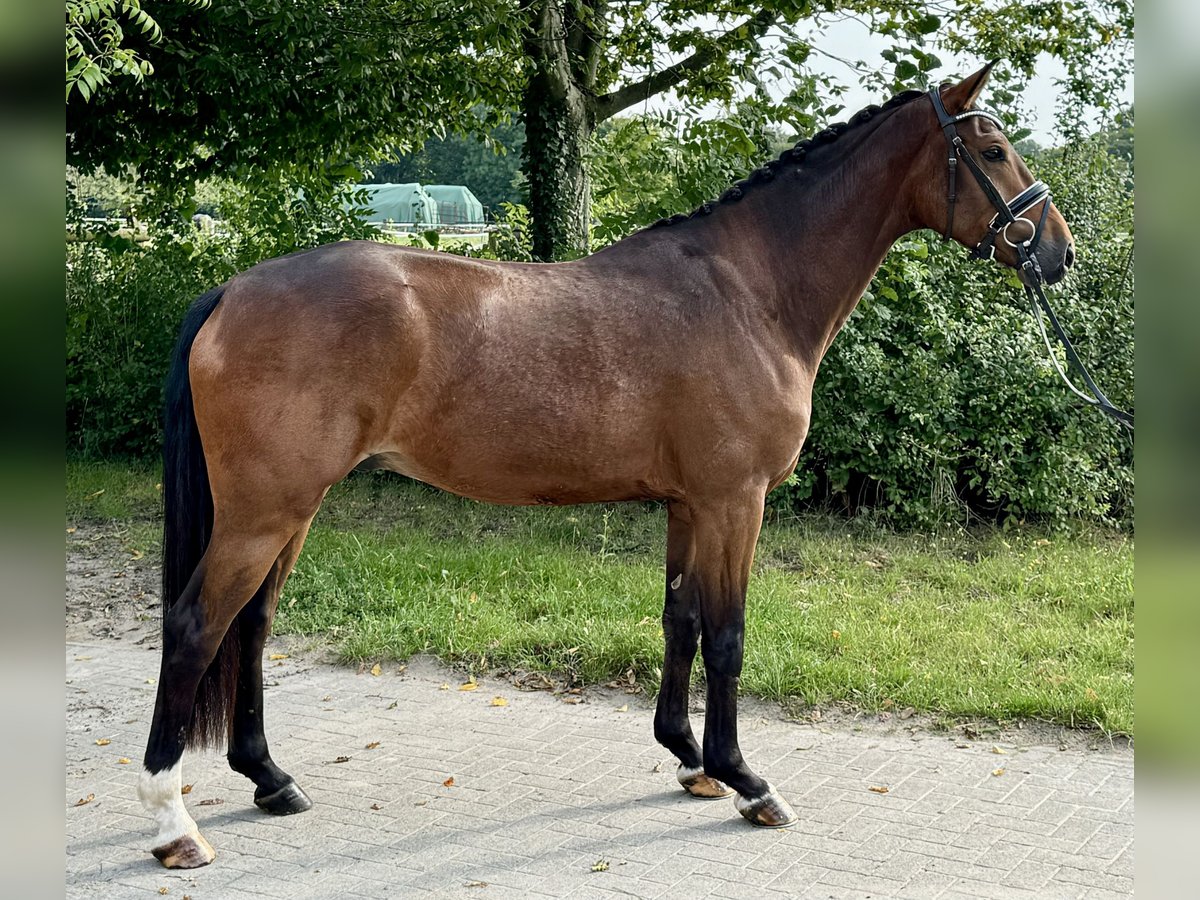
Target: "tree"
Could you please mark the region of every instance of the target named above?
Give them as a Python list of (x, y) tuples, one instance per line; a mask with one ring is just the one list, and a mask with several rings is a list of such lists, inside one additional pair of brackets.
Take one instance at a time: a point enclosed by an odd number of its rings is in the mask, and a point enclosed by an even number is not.
[(776, 129), (764, 125), (762, 105), (748, 99), (727, 114), (711, 118), (689, 118), (682, 122), (651, 116), (617, 116), (598, 124), (589, 161), (589, 176), (592, 186), (592, 247), (614, 242), (652, 221), (694, 208), (725, 190), (733, 181), (796, 142), (796, 135), (789, 140)]
[[(764, 75), (795, 78), (795, 88), (779, 102), (764, 103), (764, 119), (797, 126), (821, 109), (816, 76), (805, 66), (814, 42), (794, 29), (802, 19), (819, 30), (839, 15), (863, 18), (876, 32), (894, 39), (882, 56), (891, 66), (858, 66), (861, 78), (882, 88), (924, 84), (942, 64), (930, 49), (942, 48), (1008, 59), (1014, 73), (1030, 74), (1039, 52), (1049, 52), (1066, 62), (1075, 108), (1106, 105), (1112, 84), (1127, 75), (1133, 29), (1132, 3), (1127, 0), (1096, 0), (1092, 5), (1024, 2), (959, 3), (937, 0), (916, 4), (894, 0), (781, 0), (753, 3), (725, 0), (639, 0), (615, 4), (607, 0), (524, 0), (526, 76), (521, 108), (528, 138), (525, 149), (536, 257), (545, 259), (576, 255), (588, 251), (590, 189), (586, 161), (587, 141), (599, 122), (670, 89), (692, 106), (735, 98), (739, 84), (748, 85), (765, 101)], [(1018, 99), (1008, 82), (992, 92), (1003, 103)], [(678, 60), (663, 67), (660, 61), (671, 55)], [(825, 92), (838, 92), (825, 78)], [(830, 115), (841, 108), (835, 105), (822, 110)]]
[(480, 96), (501, 100), (498, 109), (513, 108), (516, 68), (506, 35), (516, 34), (502, 5), (483, 0), (226, 0), (203, 12), (175, 4), (157, 11), (163, 35), (156, 43), (145, 35), (129, 35), (129, 48), (152, 65), (156, 74), (140, 84), (116, 83), (86, 104), (73, 95), (67, 102), (68, 161), (85, 171), (134, 165), (144, 183), (156, 184), (175, 197), (190, 195), (196, 180), (219, 175), (266, 187), (284, 178), (304, 183), (309, 194), (339, 179), (357, 178), (354, 160), (379, 158), (390, 150), (418, 147), (431, 134), (484, 131), (501, 116), (481, 119), (475, 112)]
[(860, 80), (885, 91), (939, 79), (943, 65), (935, 50), (1006, 60), (1007, 68), (994, 76), (990, 99), (1011, 112), (1018, 109), (1020, 80), (1032, 73), (1039, 53), (1048, 52), (1066, 63), (1066, 113), (1081, 119), (1084, 106), (1106, 106), (1131, 68), (1132, 0), (1086, 0), (1080, 3), (940, 0), (771, 0), (357, 0), (225, 0), (203, 14), (175, 4), (156, 13), (166, 35), (157, 46), (143, 35), (130, 36), (130, 48), (154, 66), (156, 75), (142, 84), (114, 84), (90, 104), (68, 101), (68, 161), (85, 169), (136, 164), (144, 181), (185, 188), (197, 178), (220, 173), (245, 182), (302, 176), (313, 183), (357, 176), (352, 161), (418, 147), (429, 137), (455, 132), (480, 135), (517, 109), (527, 134), (523, 156), (538, 259), (564, 258), (588, 251), (590, 218), (589, 141), (598, 124), (667, 91), (676, 94), (685, 121), (716, 105), (755, 101), (760, 119), (745, 136), (749, 144), (767, 123), (802, 132), (839, 111), (839, 82), (816, 73), (810, 62), (827, 25), (854, 16), (891, 41), (882, 59), (856, 65)]
[[(658, 4), (658, 17), (677, 26), (698, 12), (720, 13), (722, 20), (739, 13), (747, 18), (712, 38), (697, 25), (667, 38), (663, 26), (656, 24), (651, 2), (616, 4), (601, 0), (521, 0), (527, 15), (524, 45), (527, 74), (521, 109), (526, 131), (525, 168), (529, 183), (529, 206), (534, 220), (533, 249), (536, 258), (548, 259), (585, 254), (589, 248), (590, 187), (586, 163), (588, 143), (597, 124), (668, 89), (692, 80), (695, 93), (728, 98), (735, 57), (749, 64), (767, 28), (779, 21), (796, 21), (809, 6), (804, 1), (770, 4), (670, 2)], [(662, 49), (691, 51), (681, 60), (631, 81), (620, 78), (627, 65), (641, 62), (653, 67)]]
[(1104, 133), (1109, 153), (1114, 156), (1127, 162), (1132, 176), (1134, 165), (1135, 146), (1134, 139), (1134, 105), (1131, 104), (1128, 108), (1121, 110), (1115, 118), (1113, 123)]

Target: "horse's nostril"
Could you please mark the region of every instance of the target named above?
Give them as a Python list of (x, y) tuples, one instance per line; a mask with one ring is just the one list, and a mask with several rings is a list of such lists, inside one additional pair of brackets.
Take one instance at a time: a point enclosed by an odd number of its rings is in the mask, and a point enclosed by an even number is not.
[(1064, 259), (1064, 264), (1065, 268), (1069, 268), (1073, 266), (1075, 259), (1075, 253), (1073, 244), (1068, 244), (1066, 248)]

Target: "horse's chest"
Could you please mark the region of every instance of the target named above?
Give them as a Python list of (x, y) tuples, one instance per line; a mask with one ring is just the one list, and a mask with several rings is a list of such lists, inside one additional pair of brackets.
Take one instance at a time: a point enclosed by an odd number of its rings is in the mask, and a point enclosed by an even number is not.
[(803, 401), (796, 398), (782, 404), (767, 416), (764, 427), (757, 432), (759, 462), (773, 487), (782, 482), (795, 468), (809, 428), (810, 408), (806, 398)]

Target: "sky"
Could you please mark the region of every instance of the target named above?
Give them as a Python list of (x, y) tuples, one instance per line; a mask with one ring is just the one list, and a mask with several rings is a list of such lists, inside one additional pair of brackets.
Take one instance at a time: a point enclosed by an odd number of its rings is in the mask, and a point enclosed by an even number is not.
[[(1038, 63), (1035, 76), (1028, 82), (1025, 93), (1026, 120), (1021, 124), (1031, 129), (1033, 139), (1043, 146), (1057, 142), (1056, 113), (1061, 92), (1054, 80), (1065, 76), (1065, 67), (1057, 60), (1044, 53)], [(871, 33), (866, 26), (855, 20), (846, 19), (830, 25), (818, 45), (830, 54), (845, 59), (870, 61), (882, 59), (879, 54), (889, 46), (891, 39)], [(846, 66), (822, 54), (814, 53), (810, 59), (814, 68), (832, 75), (852, 87), (843, 98), (848, 112), (852, 112), (880, 99), (875, 93), (860, 86), (856, 75)], [(952, 56), (940, 51), (939, 56), (945, 65), (942, 71), (966, 75), (979, 69), (988, 60), (966, 56)], [(1133, 102), (1133, 79), (1129, 80), (1120, 99), (1124, 105)], [(986, 106), (986, 88), (983, 100)]]
[[(891, 45), (891, 38), (874, 34), (861, 22), (849, 18), (827, 24), (824, 34), (812, 41), (825, 52), (814, 52), (809, 59), (809, 67), (832, 77), (849, 88), (841, 100), (846, 109), (832, 119), (839, 120), (872, 103), (879, 103), (888, 98), (880, 96), (878, 89), (860, 86), (857, 73), (850, 67), (834, 58), (886, 65), (880, 54)], [(1025, 120), (1021, 124), (1030, 129), (1032, 138), (1044, 147), (1060, 143), (1056, 119), (1059, 99), (1063, 92), (1054, 82), (1066, 74), (1062, 63), (1045, 54), (1039, 61), (1035, 75), (1028, 83), (1024, 93)], [(981, 67), (988, 60), (966, 56), (955, 56), (939, 51), (938, 55), (945, 65), (934, 75), (948, 77), (952, 73), (965, 76)], [(642, 106), (641, 111), (659, 111), (679, 105), (671, 92), (666, 92)], [(1123, 104), (1131, 103), (1135, 97), (1132, 77), (1119, 98)], [(780, 84), (775, 92), (780, 97), (787, 93), (790, 85)], [(985, 88), (983, 104), (988, 100)]]

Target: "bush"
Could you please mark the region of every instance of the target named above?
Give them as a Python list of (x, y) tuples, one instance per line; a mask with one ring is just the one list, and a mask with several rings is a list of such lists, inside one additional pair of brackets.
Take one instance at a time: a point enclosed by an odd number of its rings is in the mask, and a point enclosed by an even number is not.
[[(969, 259), (958, 245), (946, 245), (924, 232), (896, 246), (825, 359), (815, 386), (812, 428), (795, 477), (772, 497), (777, 508), (827, 503), (846, 510), (875, 509), (902, 524), (926, 524), (966, 515), (1035, 517), (1058, 521), (1077, 517), (1112, 522), (1132, 516), (1132, 442), (1116, 424), (1076, 399), (1059, 381), (1014, 275)], [(1100, 140), (1075, 145), (1038, 167), (1076, 237), (1078, 260), (1070, 279), (1050, 290), (1051, 301), (1094, 377), (1119, 407), (1133, 408), (1132, 198), (1124, 191), (1124, 164), (1108, 155)]]
[(151, 247), (139, 248), (117, 237), (68, 244), (66, 266), (66, 409), (68, 449), (88, 455), (148, 455), (159, 451), (161, 388), (180, 320), (194, 297), (232, 276), (237, 267), (223, 242), (212, 240), (157, 239)]
[[(871, 510), (900, 525), (925, 525), (968, 516), (1117, 521), (1132, 517), (1132, 442), (1102, 414), (1083, 405), (1058, 380), (1014, 277), (993, 265), (969, 261), (958, 245), (942, 245), (932, 234), (917, 234), (896, 246), (824, 361), (815, 387), (812, 429), (797, 472), (770, 500), (778, 510), (827, 505), (850, 512)], [(90, 455), (158, 453), (160, 389), (179, 320), (192, 298), (260, 260), (348, 235), (379, 237), (328, 203), (232, 195), (220, 203), (235, 236), (209, 237), (157, 227), (153, 243), (141, 248), (113, 236), (67, 246), (67, 420), (69, 448)], [(1118, 406), (1133, 408), (1132, 198), (1126, 187), (1127, 164), (1107, 154), (1102, 140), (1091, 140), (1047, 156), (1037, 167), (1076, 236), (1078, 261), (1071, 278), (1051, 290), (1052, 301), (1098, 382)], [(528, 260), (527, 213), (517, 206), (506, 208), (504, 229), (490, 247), (470, 254)], [(661, 214), (668, 202), (649, 188), (633, 205), (601, 205), (615, 234), (631, 226), (630, 216)], [(673, 179), (670, 196), (689, 201), (726, 175), (696, 153), (701, 168)], [(746, 149), (718, 155), (731, 160)]]

